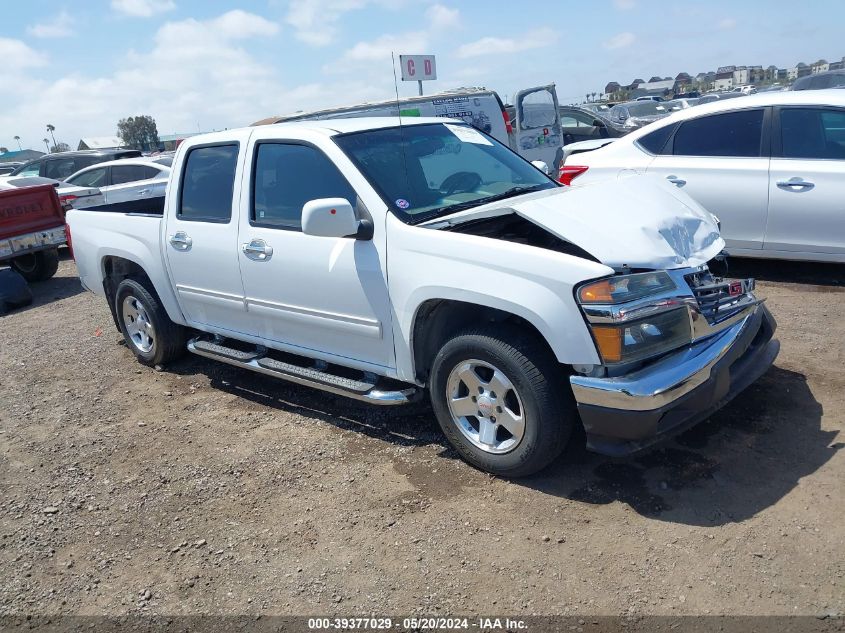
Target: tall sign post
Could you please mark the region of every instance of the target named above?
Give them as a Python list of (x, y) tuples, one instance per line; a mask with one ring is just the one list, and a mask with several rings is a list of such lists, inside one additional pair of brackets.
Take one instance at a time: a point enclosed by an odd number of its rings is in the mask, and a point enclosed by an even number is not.
[(400, 55), (401, 74), (403, 81), (418, 81), (419, 95), (423, 96), (423, 81), (436, 79), (436, 64), (434, 55)]

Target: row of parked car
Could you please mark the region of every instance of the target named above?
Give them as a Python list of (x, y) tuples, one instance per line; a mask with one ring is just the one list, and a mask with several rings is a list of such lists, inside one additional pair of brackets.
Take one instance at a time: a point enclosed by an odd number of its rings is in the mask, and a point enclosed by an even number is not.
[(51, 183), (56, 188), (62, 203), (70, 207), (105, 205), (135, 201), (145, 205), (152, 199), (163, 198), (173, 157), (171, 153), (145, 157), (139, 150), (86, 150), (49, 154), (21, 165), (4, 176), (0, 176), (0, 186), (25, 187)]
[(559, 169), (560, 182), (570, 185), (581, 185), (638, 174), (654, 174), (683, 190), (719, 219), (728, 254), (782, 259), (845, 262), (845, 91), (832, 89), (761, 93), (734, 100), (723, 100), (673, 112), (620, 138), (603, 139), (602, 148), (591, 142), (568, 144)]

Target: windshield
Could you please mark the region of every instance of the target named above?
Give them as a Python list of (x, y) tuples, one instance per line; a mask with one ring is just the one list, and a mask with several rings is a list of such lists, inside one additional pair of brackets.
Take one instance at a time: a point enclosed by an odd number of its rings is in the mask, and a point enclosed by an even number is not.
[(665, 104), (661, 102), (651, 101), (642, 101), (629, 104), (627, 108), (630, 116), (638, 117), (645, 116), (651, 116), (655, 115), (666, 114), (668, 111)]
[(414, 223), (523, 193), (558, 186), (554, 181), (497, 141), (466, 125), (437, 123), (363, 131), (334, 137), (336, 142), (380, 194), (393, 212), (405, 222)]

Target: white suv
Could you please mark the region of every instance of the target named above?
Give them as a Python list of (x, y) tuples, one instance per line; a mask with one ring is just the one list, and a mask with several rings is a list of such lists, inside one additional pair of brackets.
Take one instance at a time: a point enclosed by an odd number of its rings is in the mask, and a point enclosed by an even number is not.
[(683, 110), (634, 132), (598, 150), (571, 155), (561, 169), (561, 182), (578, 184), (637, 173), (655, 174), (677, 185), (721, 220), (721, 229), (730, 255), (818, 261), (845, 262), (845, 93), (841, 89), (793, 92), (763, 93), (742, 98), (716, 102)]

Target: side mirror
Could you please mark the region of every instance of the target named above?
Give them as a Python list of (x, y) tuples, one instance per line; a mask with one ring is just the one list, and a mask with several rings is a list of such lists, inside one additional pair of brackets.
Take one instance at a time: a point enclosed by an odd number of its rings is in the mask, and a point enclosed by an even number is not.
[(549, 168), (547, 164), (543, 161), (540, 160), (530, 161), (533, 166), (547, 175), (549, 175)]
[(357, 237), (362, 224), (357, 217), (353, 208), (349, 201), (343, 198), (324, 198), (309, 201), (303, 206), (301, 223), (303, 233), (307, 235), (326, 237)]

